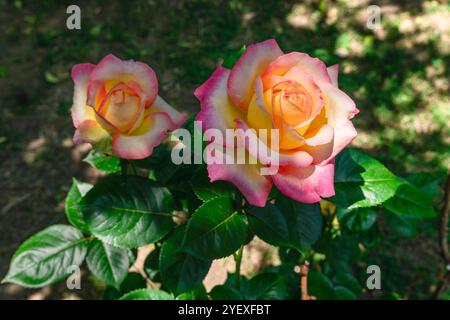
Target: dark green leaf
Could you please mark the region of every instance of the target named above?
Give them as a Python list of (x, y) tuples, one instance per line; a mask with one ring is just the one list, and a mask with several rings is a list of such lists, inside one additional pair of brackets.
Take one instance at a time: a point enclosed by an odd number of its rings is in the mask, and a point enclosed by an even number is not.
[(8, 282), (31, 288), (43, 287), (61, 280), (71, 274), (73, 266), (80, 266), (85, 257), (89, 240), (83, 237), (82, 233), (74, 227), (65, 225), (53, 225), (32, 236), (23, 243), (15, 253), (12, 259), (8, 273), (2, 282)]
[(333, 283), (337, 285), (343, 286), (350, 289), (354, 292), (358, 293), (362, 291), (362, 287), (358, 280), (354, 277), (354, 275), (348, 272), (340, 272), (333, 277)]
[(90, 232), (98, 238), (114, 246), (128, 248), (136, 248), (157, 241), (167, 234), (173, 228), (172, 212), (174, 208), (172, 196), (167, 189), (159, 186), (145, 178), (136, 176), (109, 176), (97, 183), (85, 196), (80, 203)]
[(315, 297), (320, 300), (325, 299), (332, 299), (334, 295), (334, 290), (333, 285), (329, 278), (323, 274), (319, 272), (315, 271), (309, 271), (308, 276), (308, 294)]
[(79, 203), (81, 199), (92, 187), (92, 185), (87, 183), (81, 182), (74, 178), (72, 185), (67, 195), (65, 203), (65, 209), (67, 218), (72, 225), (84, 232), (88, 232), (88, 228), (84, 220), (82, 212), (79, 207)]
[(419, 231), (419, 226), (420, 220), (409, 218), (411, 217), (397, 215), (387, 210), (385, 211), (384, 217), (388, 226), (398, 235), (402, 237), (411, 238), (416, 237)]
[(197, 197), (203, 201), (208, 201), (219, 196), (232, 197), (234, 190), (233, 186), (229, 183), (225, 181), (218, 181), (211, 183), (209, 178), (205, 170), (192, 178), (190, 182), (193, 189)]
[(427, 173), (425, 172), (414, 173), (408, 176), (407, 179), (409, 182), (419, 189), (424, 193), (431, 199), (433, 199), (439, 195), (440, 190), (440, 186), (445, 180), (446, 176), (446, 172)]
[(140, 289), (145, 289), (147, 285), (146, 281), (139, 273), (133, 272), (129, 272), (126, 277), (124, 281), (122, 282), (120, 290), (110, 286), (107, 287), (104, 293), (103, 298), (107, 300), (114, 300), (119, 298), (128, 292)]
[(109, 285), (119, 289), (121, 284), (127, 275), (130, 264), (129, 257), (129, 250), (115, 247), (96, 239), (91, 243), (86, 260), (89, 270), (99, 279)]
[(401, 185), (397, 190), (394, 196), (385, 202), (384, 205), (388, 210), (396, 214), (413, 218), (421, 219), (428, 218), (432, 218), (436, 216), (436, 212), (433, 207), (431, 199), (428, 195), (420, 190), (410, 183), (404, 179), (404, 184)]
[(173, 295), (161, 290), (147, 289), (137, 289), (139, 290), (132, 291), (126, 294), (119, 299), (121, 300), (174, 300), (174, 299)]
[(224, 257), (230, 255), (239, 249), (247, 237), (248, 229), (246, 217), (233, 209), (230, 199), (225, 197), (219, 197), (206, 202), (195, 211), (189, 220), (183, 244), (183, 249), (187, 252), (201, 259), (214, 259)]
[(334, 288), (334, 292), (333, 299), (338, 300), (356, 300), (357, 298), (357, 297), (352, 291), (345, 287), (341, 286), (337, 286)]
[(145, 272), (151, 281), (160, 282), (161, 282), (160, 275), (159, 261), (160, 257), (161, 247), (159, 246), (154, 248), (147, 257), (144, 264), (144, 268)]
[(338, 207), (337, 212), (340, 222), (346, 226), (350, 231), (357, 232), (362, 232), (366, 231), (371, 228), (376, 221), (377, 217), (377, 209), (372, 207), (362, 208), (356, 208), (351, 210), (343, 209)]
[(208, 300), (208, 296), (205, 288), (202, 283), (201, 285), (196, 288), (193, 290), (179, 294), (176, 298), (178, 300)]
[(163, 243), (160, 256), (160, 269), (161, 275), (164, 285), (176, 294), (192, 290), (199, 286), (206, 275), (211, 265), (211, 261), (197, 258), (185, 252), (181, 251), (181, 246), (185, 231), (184, 225), (177, 228), (174, 234)]
[(244, 299), (242, 295), (239, 291), (232, 287), (228, 285), (218, 285), (213, 288), (209, 294), (212, 300), (242, 300)]
[(91, 150), (83, 161), (90, 164), (93, 167), (101, 171), (108, 173), (116, 173), (121, 171), (120, 163), (120, 159), (116, 157), (106, 155), (102, 153)]
[(256, 235), (265, 241), (273, 245), (294, 248), (299, 250), (303, 247), (308, 247), (318, 239), (320, 235), (322, 226), (322, 216), (320, 212), (319, 204), (304, 204), (283, 197), (278, 199), (276, 205), (269, 203), (263, 208), (254, 207), (250, 210), (248, 218), (250, 227)]
[(335, 166), (335, 188), (336, 194), (331, 200), (341, 206), (351, 208), (376, 206), (383, 203), (394, 195), (397, 189), (403, 182), (398, 178), (381, 163), (363, 152), (356, 149), (347, 148), (337, 156)]
[(285, 283), (282, 277), (277, 274), (268, 272), (267, 273), (259, 274), (249, 280), (247, 287), (244, 293), (246, 300), (282, 300), (286, 298), (287, 294), (287, 288)]

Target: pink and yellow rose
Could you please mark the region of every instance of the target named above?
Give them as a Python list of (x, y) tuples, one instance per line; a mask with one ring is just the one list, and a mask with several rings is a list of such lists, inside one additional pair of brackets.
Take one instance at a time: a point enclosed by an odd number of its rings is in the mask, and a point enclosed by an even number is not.
[[(234, 184), (244, 195), (251, 204), (264, 207), (273, 184), (286, 196), (304, 203), (318, 203), (322, 197), (334, 196), (334, 157), (356, 137), (356, 131), (351, 120), (358, 112), (353, 100), (338, 88), (338, 64), (328, 67), (320, 60), (299, 52), (283, 53), (275, 40), (268, 40), (248, 47), (232, 69), (218, 67), (209, 79), (194, 92), (202, 107), (196, 119), (202, 121), (203, 131), (211, 128), (220, 129), (225, 137), (225, 129), (279, 129), (279, 169), (275, 175), (261, 175), (259, 170), (265, 163), (259, 154), (248, 154), (258, 159), (257, 164), (208, 164), (208, 171), (211, 181), (226, 180)], [(216, 146), (219, 152), (228, 147), (224, 141), (225, 146)], [(252, 152), (244, 143), (236, 148), (247, 148), (247, 152)]]
[(176, 110), (158, 95), (158, 82), (154, 71), (146, 64), (132, 60), (124, 61), (111, 54), (102, 59), (97, 65), (86, 63), (78, 64), (73, 67), (71, 75), (74, 82), (74, 93), (72, 109), (72, 117), (75, 128), (74, 143), (81, 143), (86, 142), (92, 144), (96, 150), (112, 154), (125, 159), (140, 159), (150, 156), (154, 147), (160, 144), (164, 139), (167, 131), (176, 129), (185, 122), (186, 116)]

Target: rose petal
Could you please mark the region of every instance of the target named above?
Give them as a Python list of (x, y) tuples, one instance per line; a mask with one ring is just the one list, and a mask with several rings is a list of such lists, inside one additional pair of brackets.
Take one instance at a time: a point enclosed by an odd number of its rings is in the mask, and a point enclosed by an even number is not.
[(153, 113), (145, 118), (140, 128), (135, 131), (133, 135), (125, 135), (117, 134), (113, 136), (112, 145), (113, 150), (117, 156), (126, 159), (142, 159), (151, 155), (154, 147), (160, 144), (165, 139), (166, 133), (170, 129), (173, 124), (169, 117), (166, 113)]
[(339, 64), (335, 64), (327, 68), (328, 73), (330, 77), (331, 81), (334, 86), (338, 87), (338, 78), (339, 68)]
[(327, 144), (331, 142), (333, 140), (334, 136), (334, 128), (330, 125), (323, 125), (318, 131), (314, 133), (311, 137), (305, 136), (305, 143), (310, 146), (315, 146)]
[(83, 121), (88, 119), (92, 119), (93, 115), (94, 115), (93, 110), (86, 105), (87, 93), (87, 88), (89, 81), (89, 77), (92, 71), (95, 67), (95, 65), (88, 63), (82, 63), (74, 66), (71, 71), (71, 76), (74, 82), (74, 87), (73, 104), (71, 110), (72, 118), (74, 126), (77, 127)]
[(319, 202), (322, 197), (330, 197), (334, 195), (334, 162), (331, 162), (324, 166), (313, 165), (305, 168), (298, 168), (290, 166), (280, 167), (278, 173), (272, 177), (273, 181), (279, 190), (285, 195), (293, 199), (303, 203), (312, 203)]
[[(271, 179), (260, 174), (260, 166), (256, 164), (228, 164), (224, 163), (220, 164), (210, 163), (211, 161), (207, 155), (206, 160), (208, 164), (207, 169), (211, 182), (218, 180), (225, 180), (235, 185), (242, 193), (250, 204), (260, 207), (264, 206), (266, 202), (272, 186), (272, 182)], [(216, 156), (227, 157), (227, 148), (212, 144)]]
[(94, 120), (85, 120), (79, 124), (73, 138), (75, 144), (85, 143), (96, 144), (106, 139), (109, 139), (110, 136), (108, 132), (102, 128), (103, 127)]
[(321, 162), (321, 164), (325, 164), (335, 157), (339, 152), (352, 142), (352, 140), (356, 137), (357, 133), (351, 121), (350, 121), (359, 111), (356, 107), (354, 101), (342, 91), (331, 84), (322, 84), (321, 88), (324, 95), (324, 104), (326, 107), (326, 115), (328, 119), (328, 124), (334, 128), (333, 150), (330, 156)]
[(272, 39), (252, 45), (248, 46), (233, 68), (228, 81), (228, 93), (234, 104), (244, 111), (246, 111), (249, 103), (253, 95), (255, 79), (262, 74), (269, 64), (275, 59), (283, 54), (275, 40)]
[(136, 81), (139, 85), (146, 95), (146, 99), (145, 106), (147, 107), (151, 106), (157, 95), (158, 91), (158, 82), (154, 71), (146, 64), (132, 60), (127, 60), (125, 61), (118, 58), (111, 54), (109, 54), (101, 60), (92, 72), (90, 80), (93, 81), (99, 81), (104, 82), (114, 80), (114, 81), (127, 83), (130, 81)]
[(152, 105), (148, 110), (147, 108), (145, 115), (154, 113), (158, 113), (162, 112), (167, 114), (169, 117), (172, 123), (170, 130), (174, 130), (181, 126), (187, 120), (188, 116), (178, 111), (167, 103), (162, 97), (158, 96), (157, 97)]
[(263, 73), (262, 78), (265, 90), (272, 87), (274, 84), (272, 83), (274, 75), (282, 76), (286, 74), (294, 65), (312, 76), (317, 83), (322, 82), (330, 83), (331, 81), (329, 74), (328, 74), (326, 66), (320, 59), (310, 57), (307, 53), (294, 52), (289, 53), (279, 57), (272, 62)]
[[(259, 139), (254, 130), (249, 129), (248, 125), (243, 121), (237, 118), (236, 125), (240, 130), (237, 132), (240, 137), (241, 142), (252, 156), (260, 160), (263, 164), (267, 165), (271, 164), (275, 166), (282, 166), (291, 165), (297, 167), (307, 167), (312, 163), (313, 159), (306, 151), (282, 151), (270, 149), (265, 142)], [(249, 145), (250, 141), (257, 141), (259, 145), (255, 146)], [(278, 163), (271, 163), (273, 159), (278, 159)], [(272, 158), (269, 158), (268, 154), (272, 154)]]
[(200, 88), (202, 88), (200, 92), (196, 91), (196, 96), (201, 98), (201, 111), (197, 114), (196, 121), (202, 121), (203, 130), (211, 129), (219, 129), (225, 137), (225, 130), (236, 128), (235, 119), (240, 118), (244, 118), (245, 116), (239, 109), (232, 104), (227, 94), (226, 88), (230, 70), (220, 67), (218, 67), (213, 74)]

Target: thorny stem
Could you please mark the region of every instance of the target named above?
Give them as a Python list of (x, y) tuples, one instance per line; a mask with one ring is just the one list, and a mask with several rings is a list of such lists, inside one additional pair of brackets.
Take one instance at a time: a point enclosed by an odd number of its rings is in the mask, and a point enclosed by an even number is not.
[(241, 263), (242, 259), (243, 251), (244, 246), (241, 246), (237, 253), (234, 255), (235, 263), (235, 286), (237, 290), (240, 290), (240, 275)]
[(441, 276), (434, 292), (433, 291), (432, 299), (437, 299), (441, 293), (445, 288), (450, 281), (450, 255), (448, 243), (448, 227), (450, 203), (450, 174), (449, 174), (446, 182), (444, 188), (444, 194), (442, 207), (441, 212), (440, 224), (439, 237), (439, 244), (442, 258), (444, 265), (444, 276)]
[(313, 296), (308, 295), (308, 285), (307, 281), (309, 269), (309, 263), (310, 262), (306, 261), (301, 265), (300, 264), (298, 271), (300, 274), (300, 282), (301, 296), (301, 300), (314, 300), (317, 299)]

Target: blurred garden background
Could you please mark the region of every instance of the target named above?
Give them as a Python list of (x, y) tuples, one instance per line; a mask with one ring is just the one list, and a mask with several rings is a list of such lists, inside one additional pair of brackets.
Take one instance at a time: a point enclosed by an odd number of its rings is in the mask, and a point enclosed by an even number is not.
[[(450, 18), (450, 4), (446, 1), (404, 1), (328, 0), (282, 1), (278, 0), (186, 1), (62, 1), (0, 0), (0, 225), (0, 277), (5, 276), (12, 254), (27, 237), (51, 224), (65, 223), (64, 200), (74, 176), (81, 180), (94, 183), (102, 174), (81, 161), (89, 150), (87, 145), (75, 145), (71, 142), (74, 131), (70, 115), (73, 87), (69, 71), (74, 64), (84, 62), (96, 63), (109, 52), (123, 59), (136, 59), (148, 64), (157, 72), (161, 95), (178, 109), (193, 114), (200, 108), (192, 93), (226, 57), (245, 45), (274, 37), (285, 52), (300, 51), (321, 58), (328, 65), (340, 63), (339, 87), (355, 100), (360, 112), (354, 122), (359, 134), (353, 144), (382, 161), (391, 170), (404, 177), (414, 172), (427, 172), (436, 177), (435, 184), (426, 186), (439, 199), (439, 189), (450, 163), (450, 100), (449, 96)], [(430, 298), (441, 271), (438, 248), (438, 220), (423, 224), (405, 220), (389, 221), (380, 218), (370, 227), (378, 233), (370, 250), (362, 255), (348, 257), (357, 279), (360, 266), (370, 262), (379, 264), (383, 274), (381, 292), (375, 295), (361, 293), (362, 298)], [(83, 279), (83, 290), (71, 291), (62, 284), (38, 290), (27, 290), (14, 285), (0, 285), (0, 299), (101, 298), (102, 287), (93, 279)], [(244, 257), (244, 274), (250, 275), (279, 261), (278, 253), (257, 239), (247, 247)], [(76, 3), (81, 9), (81, 30), (67, 30), (66, 25), (66, 7)], [(382, 11), (380, 28), (368, 29), (368, 5), (378, 5)], [(207, 279), (211, 283), (219, 281), (230, 262), (220, 261), (213, 266)], [(337, 255), (350, 254), (340, 250)], [(411, 179), (419, 179), (416, 173)]]

